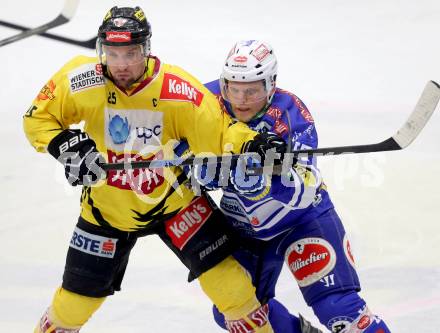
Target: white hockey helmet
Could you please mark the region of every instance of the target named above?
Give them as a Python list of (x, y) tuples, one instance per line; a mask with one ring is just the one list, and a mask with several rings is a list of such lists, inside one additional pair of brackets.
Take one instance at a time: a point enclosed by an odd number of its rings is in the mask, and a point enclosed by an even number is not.
[(267, 42), (256, 40), (238, 41), (230, 51), (225, 62), (220, 79), (220, 83), (222, 95), (225, 100), (230, 101), (227, 95), (227, 85), (228, 81), (243, 82), (252, 82), (264, 80), (267, 104), (271, 102), (275, 91), (277, 71), (277, 60), (272, 47)]

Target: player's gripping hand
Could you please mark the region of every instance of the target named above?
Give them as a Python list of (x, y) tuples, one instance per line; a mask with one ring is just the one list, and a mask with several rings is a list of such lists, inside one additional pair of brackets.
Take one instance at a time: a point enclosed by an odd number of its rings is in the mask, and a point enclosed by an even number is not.
[(266, 132), (257, 134), (253, 139), (249, 141), (244, 144), (241, 150), (242, 153), (248, 153), (253, 152), (258, 153), (261, 157), (264, 162), (266, 155), (269, 151), (280, 154), (278, 158), (282, 160), (283, 156), (286, 152), (287, 148), (287, 144), (282, 138), (275, 134), (270, 132)]
[(106, 173), (100, 166), (105, 163), (104, 157), (97, 151), (95, 142), (85, 133), (78, 129), (66, 129), (56, 136), (48, 145), (48, 152), (64, 165), (65, 169), (65, 175), (68, 181), (72, 186), (83, 185), (92, 185), (96, 183), (100, 180), (106, 178)]

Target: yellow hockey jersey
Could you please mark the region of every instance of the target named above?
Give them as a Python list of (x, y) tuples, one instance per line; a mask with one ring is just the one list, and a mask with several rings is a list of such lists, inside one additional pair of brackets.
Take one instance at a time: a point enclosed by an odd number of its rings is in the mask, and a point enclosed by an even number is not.
[[(143, 82), (137, 84), (129, 91), (119, 88), (105, 74), (96, 57), (77, 56), (62, 67), (41, 90), (24, 116), (24, 128), (28, 139), (38, 152), (45, 152), (48, 144), (59, 133), (73, 124), (84, 122), (84, 129), (96, 143), (98, 149), (106, 158), (109, 163), (150, 159), (172, 158), (174, 141), (186, 139), (193, 153), (209, 152), (217, 155), (229, 151), (235, 153), (240, 150), (242, 143), (253, 138), (257, 134), (241, 123), (235, 123), (221, 108), (216, 98), (196, 79), (179, 67), (161, 63), (157, 57), (150, 57)], [(185, 180), (180, 168), (174, 168), (109, 171), (107, 179), (94, 186), (83, 188), (81, 204), (81, 216), (89, 222), (99, 225), (109, 225), (120, 230), (131, 231), (143, 229), (151, 222), (164, 219), (187, 206), (194, 197), (193, 193), (181, 183)]]

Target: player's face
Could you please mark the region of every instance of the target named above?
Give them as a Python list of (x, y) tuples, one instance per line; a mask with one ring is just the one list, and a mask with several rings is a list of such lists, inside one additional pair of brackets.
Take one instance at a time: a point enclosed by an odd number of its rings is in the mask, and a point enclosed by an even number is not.
[(107, 67), (111, 74), (116, 84), (124, 88), (128, 88), (140, 78), (144, 72), (145, 68), (145, 59), (141, 45), (128, 45), (126, 46), (104, 46)]
[(256, 114), (264, 108), (267, 102), (267, 94), (264, 80), (251, 82), (237, 82), (229, 81), (227, 85), (226, 91), (228, 99), (232, 107), (232, 110), (235, 116), (239, 121), (246, 122), (250, 121)]

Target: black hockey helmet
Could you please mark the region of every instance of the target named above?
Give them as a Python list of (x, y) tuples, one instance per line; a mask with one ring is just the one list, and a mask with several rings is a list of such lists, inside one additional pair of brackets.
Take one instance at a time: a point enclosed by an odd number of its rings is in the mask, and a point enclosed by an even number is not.
[(116, 46), (123, 45), (138, 44), (149, 43), (152, 34), (151, 31), (151, 27), (142, 9), (137, 6), (133, 8), (129, 7), (120, 7), (115, 6), (109, 10), (105, 16), (101, 25), (98, 31), (98, 40), (105, 45), (112, 45)]
[(151, 47), (150, 39), (152, 34), (150, 25), (142, 9), (137, 6), (133, 8), (129, 7), (120, 7), (115, 6), (109, 10), (105, 16), (101, 25), (98, 30), (98, 36), (96, 46), (96, 50), (100, 63), (107, 66), (107, 56), (105, 46), (116, 46), (139, 45), (144, 58), (149, 58)]

